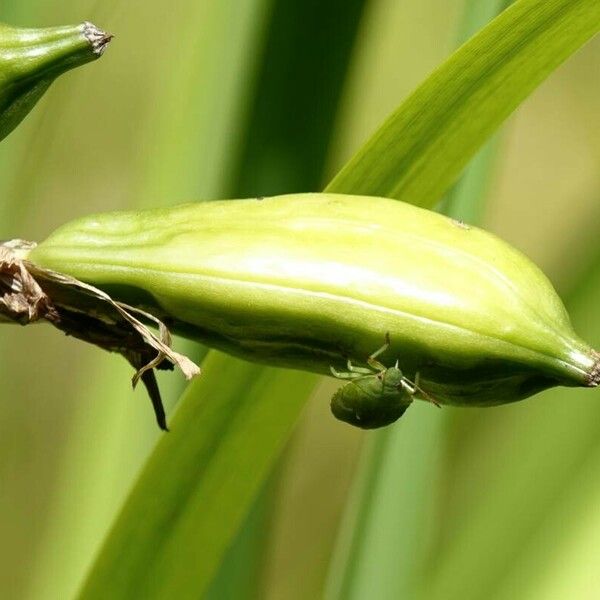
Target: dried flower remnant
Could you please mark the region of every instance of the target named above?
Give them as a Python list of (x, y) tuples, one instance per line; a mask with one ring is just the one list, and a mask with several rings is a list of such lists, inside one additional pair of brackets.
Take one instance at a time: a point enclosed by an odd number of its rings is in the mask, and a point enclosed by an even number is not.
[[(23, 259), (22, 255), (35, 247), (34, 243), (21, 240), (12, 240), (0, 244), (0, 315), (4, 321), (10, 321), (25, 325), (42, 320), (49, 322), (66, 334), (96, 345), (108, 351), (120, 353), (137, 370), (132, 379), (133, 387), (141, 378), (150, 396), (158, 424), (163, 430), (167, 430), (166, 419), (158, 387), (153, 369), (172, 370), (174, 366), (178, 366), (188, 380), (201, 371), (190, 359), (172, 350), (170, 332), (160, 320), (144, 311), (113, 300), (107, 293), (72, 277), (39, 267)], [(143, 322), (148, 322), (157, 327), (159, 332), (158, 337)]]
[(100, 57), (104, 52), (108, 44), (113, 38), (114, 36), (103, 31), (91, 23), (86, 21), (82, 26), (83, 33), (92, 46), (93, 52)]

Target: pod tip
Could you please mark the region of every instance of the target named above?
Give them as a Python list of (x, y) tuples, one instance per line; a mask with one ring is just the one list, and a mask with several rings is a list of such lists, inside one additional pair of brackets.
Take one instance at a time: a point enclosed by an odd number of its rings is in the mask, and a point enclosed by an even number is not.
[(591, 371), (589, 375), (589, 387), (595, 387), (600, 386), (600, 353), (595, 351), (594, 350), (593, 355), (595, 361)]
[(104, 52), (107, 46), (114, 36), (103, 31), (90, 22), (86, 21), (82, 26), (84, 35), (91, 45), (93, 51), (97, 56), (101, 56)]

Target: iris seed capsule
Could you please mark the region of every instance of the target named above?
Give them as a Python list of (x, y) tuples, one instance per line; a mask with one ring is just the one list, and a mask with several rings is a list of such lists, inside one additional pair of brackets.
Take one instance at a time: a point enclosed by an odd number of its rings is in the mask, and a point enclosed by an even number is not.
[(94, 60), (101, 56), (112, 37), (90, 23), (87, 22), (79, 25), (44, 28), (19, 28), (0, 23), (0, 140), (6, 137), (26, 116), (56, 78), (66, 71)]
[(389, 333), (390, 345), (379, 359), (387, 369), (397, 364), (403, 378), (414, 384), (416, 377), (427, 396), (442, 404), (485, 406), (515, 401), (556, 385), (593, 387), (600, 383), (599, 355), (574, 333), (563, 305), (546, 276), (522, 254), (493, 235), (426, 210), (388, 199), (329, 194), (300, 194), (268, 198), (189, 204), (173, 208), (99, 214), (67, 223), (29, 253), (28, 260), (40, 266), (62, 272), (110, 292), (116, 299), (154, 313), (179, 333), (235, 355), (265, 363), (330, 374), (330, 366), (341, 372), (348, 361), (364, 364)]

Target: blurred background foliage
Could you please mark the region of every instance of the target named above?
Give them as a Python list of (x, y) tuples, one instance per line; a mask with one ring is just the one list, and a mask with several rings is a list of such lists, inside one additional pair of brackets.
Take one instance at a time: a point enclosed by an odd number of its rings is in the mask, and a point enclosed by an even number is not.
[[(182, 0), (167, 9), (163, 2), (6, 0), (0, 8), (0, 20), (14, 24), (40, 26), (91, 20), (118, 35), (101, 61), (60, 78), (25, 123), (0, 145), (0, 238), (41, 239), (64, 220), (94, 211), (204, 199), (319, 189), (394, 108), (453, 48), (470, 2), (372, 0), (347, 2), (344, 21), (323, 12), (319, 2), (295, 0)], [(415, 468), (399, 481), (388, 508), (410, 523), (413, 508), (428, 504), (428, 521), (391, 539), (390, 556), (409, 557), (419, 552), (411, 595), (424, 598), (596, 598), (600, 583), (595, 566), (600, 551), (599, 486), (595, 474), (600, 467), (600, 424), (596, 397), (589, 391), (555, 390), (515, 405), (490, 409), (443, 409), (433, 431), (420, 426), (425, 404), (397, 425), (397, 439), (410, 439)], [(2, 395), (0, 406), (0, 585), (3, 597), (51, 600), (73, 597), (133, 480), (159, 435), (144, 392), (129, 390), (130, 371), (118, 356), (106, 356), (44, 327), (4, 327), (0, 338)], [(596, 238), (600, 217), (600, 126), (598, 122), (600, 41), (596, 39), (554, 73), (515, 114), (501, 132), (483, 223), (529, 255), (546, 271), (568, 303), (577, 330), (590, 342), (600, 347), (600, 246)], [(276, 470), (229, 555), (211, 593), (215, 598), (314, 598), (321, 596), (363, 444), (373, 434), (356, 431), (330, 418), (328, 402), (334, 383), (325, 380), (313, 395)], [(320, 49), (340, 32), (351, 42), (330, 55), (311, 56), (311, 42)], [(163, 381), (164, 398), (172, 404), (184, 385), (176, 377)], [(336, 74), (316, 111), (311, 100), (330, 72)], [(277, 28), (297, 31), (296, 37), (277, 39)], [(427, 436), (436, 434), (434, 450)]]

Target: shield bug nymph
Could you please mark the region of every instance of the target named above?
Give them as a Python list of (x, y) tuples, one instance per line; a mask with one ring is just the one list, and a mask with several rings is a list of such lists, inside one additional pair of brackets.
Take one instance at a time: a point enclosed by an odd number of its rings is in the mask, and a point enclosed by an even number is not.
[(435, 401), (419, 387), (419, 372), (413, 382), (402, 373), (397, 360), (393, 367), (387, 367), (376, 359), (390, 348), (390, 333), (386, 333), (384, 345), (368, 357), (366, 361), (367, 367), (355, 367), (349, 359), (347, 363), (348, 372), (340, 372), (331, 367), (331, 372), (336, 378), (350, 381), (334, 394), (331, 401), (331, 410), (335, 417), (352, 425), (365, 429), (372, 429), (389, 425), (401, 417), (417, 393), (437, 405)]

